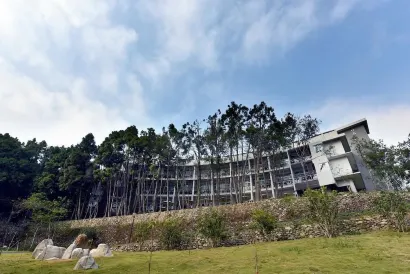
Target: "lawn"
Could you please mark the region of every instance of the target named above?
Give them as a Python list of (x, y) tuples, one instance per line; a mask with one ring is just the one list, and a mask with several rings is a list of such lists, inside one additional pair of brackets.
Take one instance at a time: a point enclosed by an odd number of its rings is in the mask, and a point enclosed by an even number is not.
[[(330, 239), (306, 239), (291, 241), (264, 243), (253, 245), (225, 248), (189, 251), (162, 251), (153, 253), (151, 273), (210, 273), (214, 274), (225, 273), (255, 273), (255, 249), (258, 256), (259, 274), (270, 273), (410, 273), (410, 234), (401, 234), (390, 232), (378, 232), (374, 233)], [(72, 273), (76, 261), (52, 262), (34, 261), (27, 252), (23, 254), (4, 254), (0, 256), (0, 274), (19, 273)], [(114, 257), (97, 259), (100, 269), (86, 272), (111, 273), (148, 273), (149, 253), (143, 252), (141, 253), (115, 253)]]

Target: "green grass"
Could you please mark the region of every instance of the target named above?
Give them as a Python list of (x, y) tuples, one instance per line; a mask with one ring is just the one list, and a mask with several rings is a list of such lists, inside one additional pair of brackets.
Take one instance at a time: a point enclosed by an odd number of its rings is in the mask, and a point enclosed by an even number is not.
[[(410, 273), (410, 234), (401, 234), (390, 232), (379, 232), (375, 233), (328, 239), (307, 239), (292, 241), (275, 242), (236, 247), (189, 251), (162, 251), (153, 253), (151, 273), (210, 273), (214, 274), (225, 273), (255, 273), (255, 250), (257, 250), (260, 274), (269, 273)], [(44, 262), (32, 260), (29, 253), (23, 254), (4, 254), (0, 256), (0, 273), (4, 274), (15, 273), (71, 273), (76, 261), (52, 262)], [(97, 259), (100, 269), (86, 272), (111, 273), (148, 273), (149, 252), (139, 253), (115, 253), (113, 258), (101, 258)]]

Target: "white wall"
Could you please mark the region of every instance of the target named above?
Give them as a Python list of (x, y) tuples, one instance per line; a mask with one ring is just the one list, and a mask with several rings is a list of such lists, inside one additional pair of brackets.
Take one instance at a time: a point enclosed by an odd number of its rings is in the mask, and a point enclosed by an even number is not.
[(332, 172), (333, 176), (337, 177), (339, 176), (351, 174), (353, 172), (349, 161), (347, 157), (343, 157), (343, 158), (336, 159), (329, 161), (330, 168)]
[(345, 150), (341, 141), (342, 140), (336, 140), (325, 144), (323, 148), (323, 150), (327, 155), (331, 156), (340, 155), (345, 153)]

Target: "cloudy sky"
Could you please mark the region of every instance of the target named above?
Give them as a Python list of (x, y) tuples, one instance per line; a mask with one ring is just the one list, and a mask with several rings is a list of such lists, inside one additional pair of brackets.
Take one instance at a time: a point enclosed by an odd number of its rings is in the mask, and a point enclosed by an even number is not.
[(124, 129), (133, 123), (139, 128), (154, 127), (158, 129), (172, 122), (177, 124), (203, 118), (232, 101), (248, 105), (264, 101), (273, 106), (279, 117), (288, 111), (298, 114), (310, 113), (323, 121), (321, 129), (326, 130), (364, 117), (368, 119), (372, 138), (384, 138), (389, 144), (405, 139), (410, 130), (410, 28), (410, 1), (406, 0), (199, 0), (30, 0), (0, 0), (0, 133), (7, 132), (24, 141), (36, 137), (53, 145), (68, 145), (79, 142), (85, 134), (92, 132), (99, 143), (113, 130)]

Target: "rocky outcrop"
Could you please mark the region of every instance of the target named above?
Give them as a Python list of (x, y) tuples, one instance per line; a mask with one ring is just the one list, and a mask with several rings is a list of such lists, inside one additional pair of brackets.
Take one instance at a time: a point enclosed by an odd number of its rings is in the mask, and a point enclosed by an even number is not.
[(62, 257), (62, 259), (71, 259), (71, 257), (73, 250), (77, 247), (75, 243), (75, 242), (71, 244), (65, 251)]
[(33, 259), (34, 258), (37, 258), (40, 253), (47, 247), (45, 246), (52, 246), (53, 244), (53, 243), (52, 239), (44, 239), (37, 245), (32, 254)]
[(52, 258), (56, 258), (61, 259), (66, 249), (63, 247), (54, 246), (50, 245), (47, 245), (37, 256), (35, 259), (38, 260), (47, 260)]
[(71, 255), (71, 259), (79, 259), (84, 256), (84, 253), (82, 248), (75, 248), (72, 253)]
[(92, 256), (82, 256), (77, 263), (74, 268), (74, 270), (82, 270), (93, 269), (97, 269), (99, 268), (98, 264), (97, 264)]
[(97, 248), (98, 249), (93, 249), (90, 251), (90, 255), (93, 257), (109, 257), (113, 256), (113, 255), (108, 245), (106, 244), (99, 244)]

